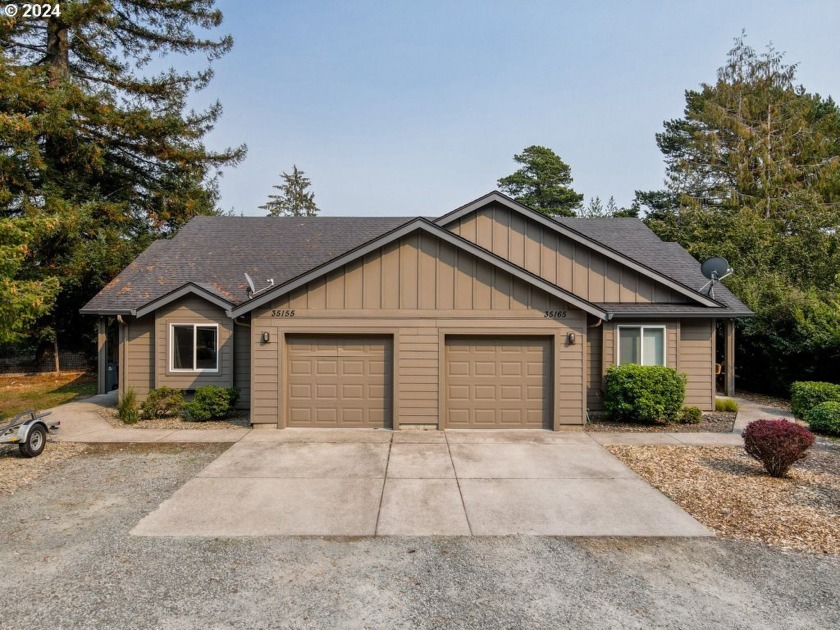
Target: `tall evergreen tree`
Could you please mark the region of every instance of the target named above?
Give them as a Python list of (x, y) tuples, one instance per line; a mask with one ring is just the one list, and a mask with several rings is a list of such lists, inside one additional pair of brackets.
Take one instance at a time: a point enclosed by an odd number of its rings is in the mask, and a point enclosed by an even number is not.
[[(216, 173), (219, 168), (236, 164), (244, 155), (244, 147), (214, 152), (205, 147), (203, 140), (222, 112), (218, 102), (203, 111), (187, 111), (187, 97), (208, 85), (213, 73), (208, 69), (193, 73), (170, 70), (150, 74), (144, 67), (170, 54), (203, 54), (209, 62), (225, 54), (232, 45), (231, 37), (205, 38), (196, 33), (218, 27), (223, 17), (211, 0), (73, 0), (59, 3), (59, 12), (44, 19), (0, 18), (0, 161), (0, 219), (35, 237), (27, 246), (22, 265), (2, 271), (2, 281), (43, 283), (42, 299), (49, 305), (51, 284), (60, 284), (56, 300), (35, 328), (45, 337), (72, 330), (64, 339), (79, 339), (79, 307), (153, 239), (170, 234), (194, 215), (216, 213)], [(48, 221), (52, 229), (32, 232), (24, 227), (30, 222)]]
[(743, 34), (736, 41), (714, 84), (703, 84), (699, 90), (687, 90), (684, 117), (666, 122), (656, 141), (664, 156), (668, 173), (666, 190), (637, 194), (637, 200), (648, 208), (647, 224), (666, 240), (678, 240), (699, 259), (714, 255), (727, 256), (736, 271), (727, 283), (759, 316), (743, 322), (740, 348), (742, 382), (754, 387), (770, 387), (782, 393), (794, 378), (839, 378), (835, 360), (840, 351), (840, 153), (840, 110), (834, 101), (796, 86), (796, 66), (784, 64), (783, 55), (771, 47), (760, 54), (747, 45)]
[(267, 203), (259, 208), (269, 211), (269, 216), (289, 216), (293, 217), (306, 216), (315, 216), (319, 211), (314, 200), (314, 192), (310, 191), (311, 182), (297, 166), (293, 164), (293, 170), (291, 174), (283, 172), (281, 176), (283, 180), (283, 184), (272, 186), (281, 193), (269, 195)]
[(575, 216), (575, 209), (579, 208), (584, 196), (575, 192), (571, 187), (572, 182), (571, 169), (554, 151), (548, 148), (534, 145), (525, 148), (522, 153), (514, 155), (514, 160), (523, 166), (512, 174), (498, 180), (499, 188), (518, 201), (546, 215)]

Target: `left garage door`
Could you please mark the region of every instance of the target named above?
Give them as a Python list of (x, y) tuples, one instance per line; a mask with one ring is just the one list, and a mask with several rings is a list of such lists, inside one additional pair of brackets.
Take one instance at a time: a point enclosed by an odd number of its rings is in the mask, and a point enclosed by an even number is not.
[(376, 336), (312, 336), (296, 335), (287, 337), (287, 402), (288, 416), (287, 427), (337, 427), (386, 428), (392, 426), (392, 385), (393, 363), (392, 341), (390, 337)]

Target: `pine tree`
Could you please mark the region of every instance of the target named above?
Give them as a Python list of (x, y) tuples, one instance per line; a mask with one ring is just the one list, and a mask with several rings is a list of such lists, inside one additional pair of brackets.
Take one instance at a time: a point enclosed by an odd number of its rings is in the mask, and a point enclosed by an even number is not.
[[(81, 320), (77, 310), (153, 239), (170, 234), (196, 214), (216, 214), (216, 173), (221, 167), (235, 165), (244, 157), (244, 147), (214, 152), (205, 147), (203, 140), (222, 112), (218, 102), (204, 111), (187, 111), (187, 99), (193, 92), (207, 86), (213, 74), (209, 69), (193, 73), (170, 70), (154, 74), (143, 71), (148, 63), (171, 54), (201, 54), (211, 61), (224, 55), (232, 46), (232, 38), (207, 39), (195, 32), (219, 27), (222, 17), (212, 0), (98, 0), (59, 3), (60, 14), (44, 19), (0, 18), (0, 159), (0, 219), (21, 224), (24, 233), (26, 221), (47, 221), (53, 229), (37, 231), (19, 267), (1, 270), (3, 282), (60, 282), (56, 300), (34, 328), (44, 337), (65, 333), (67, 339), (80, 340), (79, 329), (91, 330), (90, 320)], [(41, 296), (49, 304), (49, 290)]]
[(579, 216), (586, 218), (603, 218), (608, 216), (601, 200), (599, 196), (592, 197), (588, 204), (579, 211)]
[(259, 208), (269, 211), (269, 216), (287, 216), (291, 217), (314, 216), (319, 212), (314, 200), (314, 192), (310, 191), (311, 182), (297, 166), (293, 164), (293, 170), (291, 174), (283, 172), (281, 176), (283, 180), (282, 184), (273, 186), (280, 194), (269, 195), (267, 203)]
[(577, 193), (570, 187), (572, 182), (571, 169), (555, 152), (548, 148), (534, 145), (524, 149), (522, 153), (514, 155), (514, 160), (523, 166), (512, 174), (498, 180), (499, 188), (520, 202), (546, 215), (575, 216), (575, 209), (579, 208), (584, 196)]
[(742, 323), (739, 352), (744, 369), (740, 371), (744, 384), (784, 392), (792, 379), (837, 379), (836, 360), (840, 347), (840, 110), (832, 99), (809, 93), (796, 83), (796, 66), (784, 63), (783, 54), (770, 47), (762, 54), (747, 45), (743, 34), (736, 41), (714, 84), (703, 84), (699, 90), (687, 90), (684, 117), (665, 122), (665, 130), (656, 137), (667, 166), (666, 190), (637, 194), (637, 201), (650, 209), (645, 222), (665, 240), (677, 240), (699, 259), (714, 255), (726, 256), (736, 272), (726, 283), (759, 315)]

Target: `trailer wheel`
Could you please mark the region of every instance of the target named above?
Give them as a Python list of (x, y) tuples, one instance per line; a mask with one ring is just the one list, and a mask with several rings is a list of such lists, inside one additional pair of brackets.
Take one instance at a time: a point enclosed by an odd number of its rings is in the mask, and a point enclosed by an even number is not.
[(45, 447), (46, 443), (46, 432), (41, 425), (36, 425), (29, 432), (25, 441), (19, 445), (19, 450), (24, 457), (31, 458), (36, 457), (41, 454)]

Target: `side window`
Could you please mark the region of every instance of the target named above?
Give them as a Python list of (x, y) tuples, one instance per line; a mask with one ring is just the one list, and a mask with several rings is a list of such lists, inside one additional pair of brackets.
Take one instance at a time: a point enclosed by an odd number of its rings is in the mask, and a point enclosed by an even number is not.
[(170, 371), (218, 371), (218, 328), (214, 325), (182, 324), (171, 324), (170, 329)]
[(665, 366), (665, 326), (620, 326), (618, 330), (619, 342), (619, 353), (618, 360), (619, 364), (634, 363), (645, 365)]

